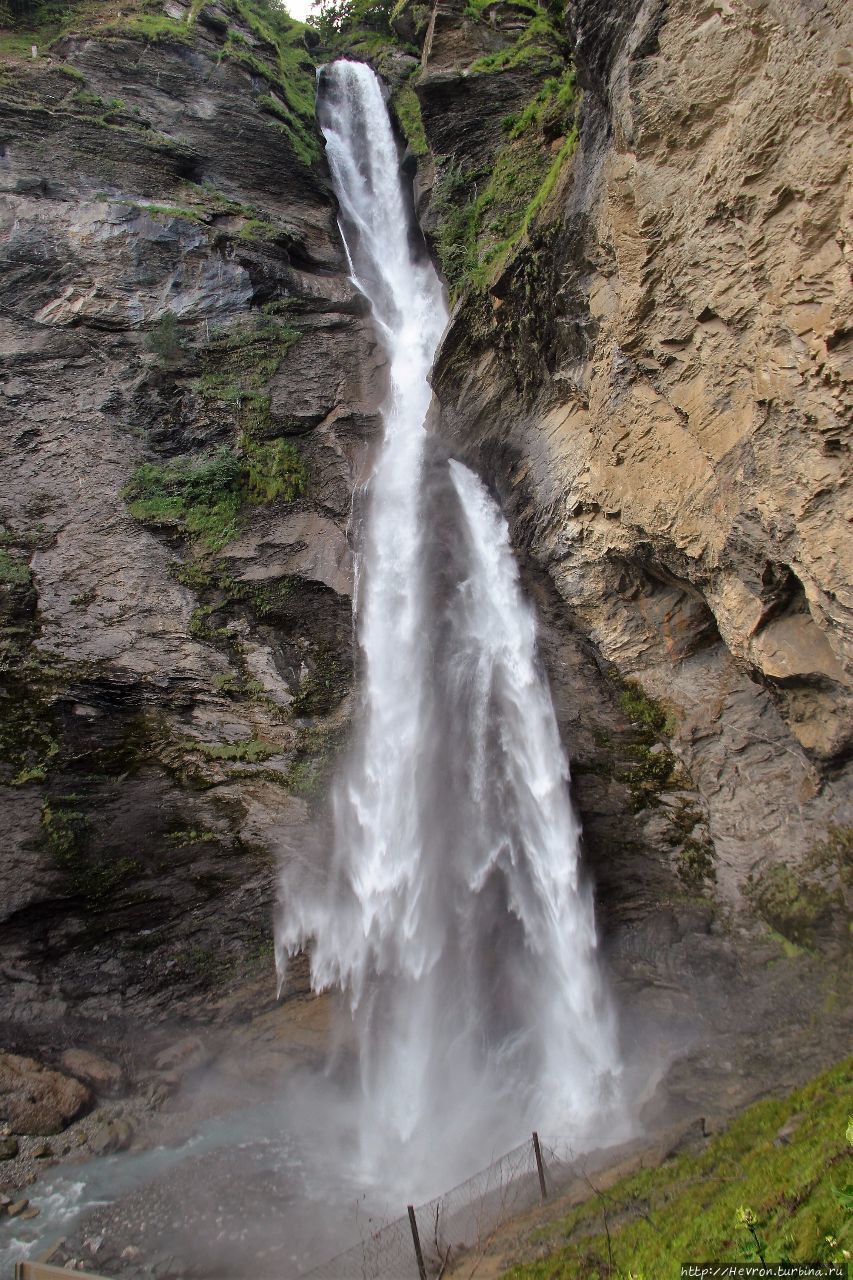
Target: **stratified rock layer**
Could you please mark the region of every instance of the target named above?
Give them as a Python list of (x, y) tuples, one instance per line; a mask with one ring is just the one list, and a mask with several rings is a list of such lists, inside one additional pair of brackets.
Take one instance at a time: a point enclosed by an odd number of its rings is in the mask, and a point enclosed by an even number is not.
[[(831, 983), (846, 951), (850, 844), (850, 564), (847, 503), (851, 299), (846, 234), (850, 69), (841, 3), (819, 10), (781, 3), (613, 5), (606, 0), (580, 0), (569, 9), (573, 56), (582, 90), (577, 144), (515, 248), (461, 292), (435, 371), (436, 430), (498, 489), (541, 601), (543, 646), (562, 711), (614, 969), (633, 1006), (665, 1018), (680, 1010), (698, 1026), (733, 1029), (747, 1013), (758, 1024), (804, 1028), (797, 1006), (817, 976), (777, 984), (766, 967), (779, 943), (828, 949)], [(471, 75), (470, 14), (450, 2), (440, 7), (457, 38), (425, 53), (421, 97), (426, 108), (434, 81), (466, 76), (472, 116), (500, 94), (488, 81), (516, 74)], [(425, 108), (427, 134), (444, 167), (469, 154), (465, 111), (435, 129)], [(441, 247), (443, 209), (435, 200), (426, 220)], [(708, 1078), (719, 1069), (719, 1045), (706, 1059)], [(755, 1082), (770, 1066), (753, 1063)]]
[[(5, 827), (0, 871), (0, 1021), (14, 1041), (62, 1026), (59, 1049), (88, 1025), (217, 1013), (241, 980), (264, 971), (274, 999), (271, 935), (276, 856), (301, 848), (309, 809), (321, 792), (346, 713), (352, 673), (351, 560), (346, 531), (352, 490), (375, 433), (384, 375), (363, 299), (348, 279), (319, 135), (311, 121), (297, 138), (281, 99), (298, 70), (283, 82), (277, 51), (237, 5), (209, 6), (191, 22), (190, 6), (170, 4), (154, 39), (133, 28), (138, 6), (86, 10), (82, 33), (64, 36), (48, 58), (12, 61), (0, 86), (3, 550), (0, 553), (4, 715), (1, 747)], [(161, 475), (222, 459), (240, 478), (239, 510), (233, 523), (191, 530), (171, 516), (169, 501), (150, 517), (134, 518), (126, 488), (139, 465)], [(310, 108), (314, 66), (294, 45)], [(268, 486), (276, 458), (294, 479)]]

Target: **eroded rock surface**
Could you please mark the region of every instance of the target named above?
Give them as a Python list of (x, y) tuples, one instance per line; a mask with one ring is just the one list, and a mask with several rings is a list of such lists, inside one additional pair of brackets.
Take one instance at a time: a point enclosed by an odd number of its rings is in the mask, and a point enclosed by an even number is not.
[(0, 595), (4, 680), (1, 780), (6, 821), (0, 879), (0, 1025), (16, 1045), (59, 1027), (58, 1049), (90, 1040), (88, 1027), (144, 1019), (217, 1016), (210, 1006), (239, 981), (265, 971), (273, 997), (271, 926), (276, 857), (298, 848), (346, 719), (352, 674), (350, 498), (376, 432), (385, 375), (362, 297), (348, 281), (322, 145), (313, 120), (314, 66), (302, 37), (285, 16), (269, 37), (245, 7), (170, 5), (161, 20), (133, 3), (122, 14), (92, 6), (45, 57), (11, 59), (0, 87), (0, 149), (3, 371), (0, 377), (3, 471)]
[[(568, 742), (611, 963), (638, 1029), (649, 1016), (692, 1026), (703, 1047), (674, 1089), (710, 1099), (724, 1059), (740, 1061), (729, 1094), (784, 1072), (783, 1026), (810, 1040), (798, 1007), (813, 983), (837, 985), (849, 955), (851, 597), (847, 499), (851, 297), (848, 254), (849, 25), (840, 3), (814, 11), (783, 3), (629, 5), (583, 0), (569, 10), (565, 66), (576, 70), (574, 125), (550, 145), (557, 161), (528, 205), (513, 208), (507, 179), (530, 153), (516, 109), (492, 169), (470, 153), (467, 121), (499, 98), (524, 50), (502, 23), (512, 7), (493, 6), (481, 16), (450, 2), (434, 12), (454, 36), (424, 43), (420, 96), (433, 157), (420, 167), (425, 226), (456, 281), (456, 307), (435, 369), (435, 431), (491, 481), (502, 500), (544, 621), (543, 643)], [(747, 1013), (780, 1029), (777, 1060), (741, 1065)], [(467, 106), (434, 124), (430, 108), (433, 83), (464, 82)], [(507, 55), (489, 75), (482, 61), (483, 27)], [(560, 122), (545, 70), (527, 59), (548, 110)], [(725, 1050), (704, 1041), (712, 1027), (731, 1037)], [(449, 181), (467, 215), (455, 221), (448, 200)], [(829, 963), (791, 954), (803, 945), (829, 957)], [(510, 215), (490, 225), (491, 209), (503, 200)], [(546, 110), (534, 145), (549, 146)], [(819, 1036), (804, 1053), (820, 1058)], [(775, 963), (791, 971), (778, 983)]]

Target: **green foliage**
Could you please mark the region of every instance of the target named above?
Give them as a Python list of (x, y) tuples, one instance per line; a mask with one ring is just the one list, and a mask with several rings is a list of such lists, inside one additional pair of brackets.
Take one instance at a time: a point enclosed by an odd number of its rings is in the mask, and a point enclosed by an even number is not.
[(413, 3), (409, 0), (396, 0), (391, 10), (389, 21), (391, 25), (407, 11), (409, 12), (415, 32), (419, 34), (425, 31), (429, 23), (430, 15), (430, 5), (426, 3)]
[(53, 69), (70, 78), (85, 83), (86, 78), (84, 74), (72, 65), (66, 63), (54, 62)]
[[(306, 493), (307, 471), (296, 446), (281, 440), (262, 442), (272, 429), (269, 395), (256, 389), (270, 379), (289, 347), (301, 336), (298, 331), (266, 318), (259, 327), (227, 331), (204, 349), (203, 372), (196, 386), (202, 394), (237, 405), (243, 457), (224, 447), (205, 459), (182, 458), (163, 464), (147, 463), (137, 468), (123, 492), (133, 517), (154, 528), (170, 528), (216, 552), (238, 535), (241, 504), (280, 501), (291, 502)], [(168, 312), (148, 339), (165, 360), (180, 349), (174, 319)]]
[(241, 64), (273, 85), (282, 102), (277, 104), (278, 127), (285, 135), (296, 158), (307, 166), (314, 164), (322, 154), (315, 122), (315, 65), (305, 44), (305, 25), (292, 19), (284, 7), (269, 0), (229, 0), (255, 38), (256, 44), (250, 47), (237, 31), (230, 27), (220, 57)]
[(282, 616), (287, 616), (288, 608), (292, 603), (294, 578), (284, 577), (267, 582), (235, 584), (235, 596), (248, 604), (259, 620), (263, 621)]
[(182, 534), (199, 540), (212, 550), (218, 550), (237, 536), (241, 485), (241, 464), (236, 455), (228, 448), (220, 448), (211, 457), (198, 461), (182, 459), (164, 464), (147, 463), (138, 467), (122, 492), (132, 516), (151, 527), (173, 527)]
[(281, 234), (280, 229), (270, 222), (264, 219), (254, 218), (249, 218), (242, 225), (238, 234), (240, 238), (250, 241), (269, 242), (278, 239)]
[(184, 848), (206, 843), (216, 842), (218, 838), (217, 833), (208, 829), (196, 828), (181, 828), (165, 834), (165, 839), (172, 848)]
[(40, 51), (62, 31), (74, 14), (73, 0), (0, 0), (0, 55), (30, 56), (30, 45), (36, 44)]
[(189, 633), (195, 639), (210, 643), (227, 637), (227, 631), (223, 628), (213, 626), (210, 620), (213, 615), (220, 611), (221, 606), (217, 604), (197, 606), (192, 613), (189, 625)]
[[(203, 372), (198, 384), (200, 393), (219, 399), (239, 401), (261, 396), (262, 390), (277, 371), (282, 360), (290, 349), (302, 336), (302, 331), (264, 315), (260, 323), (230, 328), (215, 336), (202, 353), (201, 361)], [(253, 413), (265, 422), (268, 417), (269, 401), (267, 396), (265, 413), (260, 407), (260, 400), (256, 401)]]
[(560, 68), (563, 60), (561, 51), (562, 39), (554, 24), (546, 14), (534, 9), (531, 17), (522, 33), (512, 45), (485, 56), (474, 62), (469, 69), (469, 74), (494, 74), (536, 64), (551, 66), (556, 70)]
[(325, 714), (345, 693), (349, 683), (348, 672), (332, 653), (327, 650), (317, 650), (313, 656), (314, 667), (302, 681), (291, 703), (291, 710), (294, 715), (300, 717), (307, 717)]
[(391, 35), (390, 19), (394, 7), (393, 0), (312, 0), (312, 7), (317, 12), (308, 19), (319, 32), (322, 39), (328, 41), (339, 35), (344, 35), (360, 29), (377, 32), (384, 35)]
[(306, 725), (300, 729), (296, 749), (284, 780), (286, 788), (293, 793), (311, 799), (319, 796), (323, 793), (334, 763), (342, 747), (343, 739), (341, 729), (315, 725)]
[(152, 204), (136, 205), (137, 210), (153, 217), (171, 221), (175, 219), (191, 221), (204, 226), (206, 220), (195, 210), (179, 206)]
[(815, 842), (801, 863), (796, 867), (778, 863), (750, 876), (743, 887), (745, 895), (758, 916), (787, 943), (799, 948), (814, 947), (834, 918), (839, 922), (850, 921), (849, 892), (853, 879), (853, 828), (835, 825), (829, 828), (825, 837)]
[[(837, 1194), (838, 1183), (850, 1178), (851, 1153), (844, 1141), (844, 1128), (853, 1096), (853, 1061), (822, 1075), (786, 1099), (763, 1101), (749, 1108), (698, 1155), (683, 1154), (654, 1169), (644, 1169), (616, 1183), (604, 1197), (592, 1197), (565, 1216), (538, 1229), (536, 1243), (539, 1260), (510, 1269), (504, 1280), (582, 1280), (633, 1273), (664, 1280), (679, 1276), (681, 1263), (689, 1259), (766, 1257), (767, 1262), (831, 1260), (851, 1249), (851, 1218)], [(785, 1144), (774, 1141), (781, 1127), (797, 1114), (803, 1117)]]
[(59, 743), (49, 710), (40, 689), (27, 682), (8, 681), (0, 696), (0, 760), (10, 766), (13, 772), (8, 784), (21, 787), (27, 783), (44, 781), (59, 752)]
[(127, 38), (138, 39), (153, 43), (167, 43), (188, 45), (192, 44), (192, 37), (183, 21), (169, 18), (162, 14), (134, 13), (120, 21), (116, 22), (100, 29), (102, 35), (117, 35)]
[(5, 548), (0, 548), (0, 587), (7, 586), (28, 586), (32, 580), (28, 562), (23, 557), (10, 554)]
[(688, 836), (683, 842), (675, 861), (676, 869), (680, 879), (688, 886), (700, 886), (706, 881), (716, 881), (716, 851), (710, 839)]
[(280, 439), (264, 444), (257, 444), (250, 440), (243, 441), (246, 457), (245, 488), (249, 501), (256, 503), (268, 503), (279, 500), (289, 504), (305, 494), (307, 487), (307, 470), (298, 449), (289, 442)]
[(392, 102), (398, 121), (412, 153), (417, 156), (425, 156), (429, 150), (418, 97), (410, 83), (404, 82), (393, 95)]
[(815, 927), (832, 905), (831, 895), (822, 885), (806, 881), (804, 877), (785, 864), (776, 864), (748, 882), (745, 891), (757, 913), (774, 929), (791, 942), (802, 947), (813, 946), (815, 938)]
[(623, 711), (630, 721), (636, 726), (653, 737), (665, 731), (667, 720), (667, 713), (662, 704), (646, 694), (639, 682), (629, 679), (623, 681), (619, 699)]
[(209, 760), (254, 764), (262, 762), (279, 753), (280, 749), (259, 739), (251, 738), (238, 742), (212, 745), (195, 742), (191, 744)]
[(182, 353), (183, 345), (180, 335), (177, 318), (172, 311), (166, 311), (155, 324), (149, 332), (147, 338), (147, 345), (150, 350), (164, 360), (169, 361), (175, 359)]

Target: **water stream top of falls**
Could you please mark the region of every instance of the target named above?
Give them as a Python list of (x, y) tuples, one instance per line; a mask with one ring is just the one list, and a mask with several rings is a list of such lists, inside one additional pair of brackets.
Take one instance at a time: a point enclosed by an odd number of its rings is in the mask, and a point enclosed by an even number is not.
[(569, 774), (548, 687), (537, 658), (535, 617), (522, 591), (505, 520), (481, 481), (462, 463), (443, 458), (424, 429), (431, 398), (428, 374), (447, 319), (443, 290), (415, 225), (400, 169), (400, 155), (378, 79), (365, 64), (339, 60), (322, 70), (319, 109), (353, 280), (368, 298), (390, 371), (383, 440), (369, 485), (358, 535), (357, 633), (363, 671), (353, 744), (334, 787), (334, 841), (328, 864), (319, 878), (293, 863), (284, 867), (278, 945), (280, 956), (310, 949), (312, 987), (342, 992), (342, 1041), (355, 1046), (351, 1080), (353, 1159), (360, 1176), (425, 1194), (473, 1171), (536, 1128), (567, 1135), (579, 1145), (603, 1134), (615, 1106), (619, 1068), (614, 1021), (599, 974), (591, 893), (579, 874), (579, 828), (569, 795)]

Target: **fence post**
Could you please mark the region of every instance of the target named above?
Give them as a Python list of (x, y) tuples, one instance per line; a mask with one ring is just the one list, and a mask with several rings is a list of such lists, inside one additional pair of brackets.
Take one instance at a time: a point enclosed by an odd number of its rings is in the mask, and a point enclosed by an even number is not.
[(427, 1280), (427, 1276), (420, 1241), (414, 1206), (408, 1205), (408, 1214), (414, 1245), (420, 1280)]
[(532, 1135), (534, 1151), (538, 1173), (541, 1196), (543, 1201), (547, 1199), (547, 1190), (543, 1162), (538, 1134), (535, 1130)]

